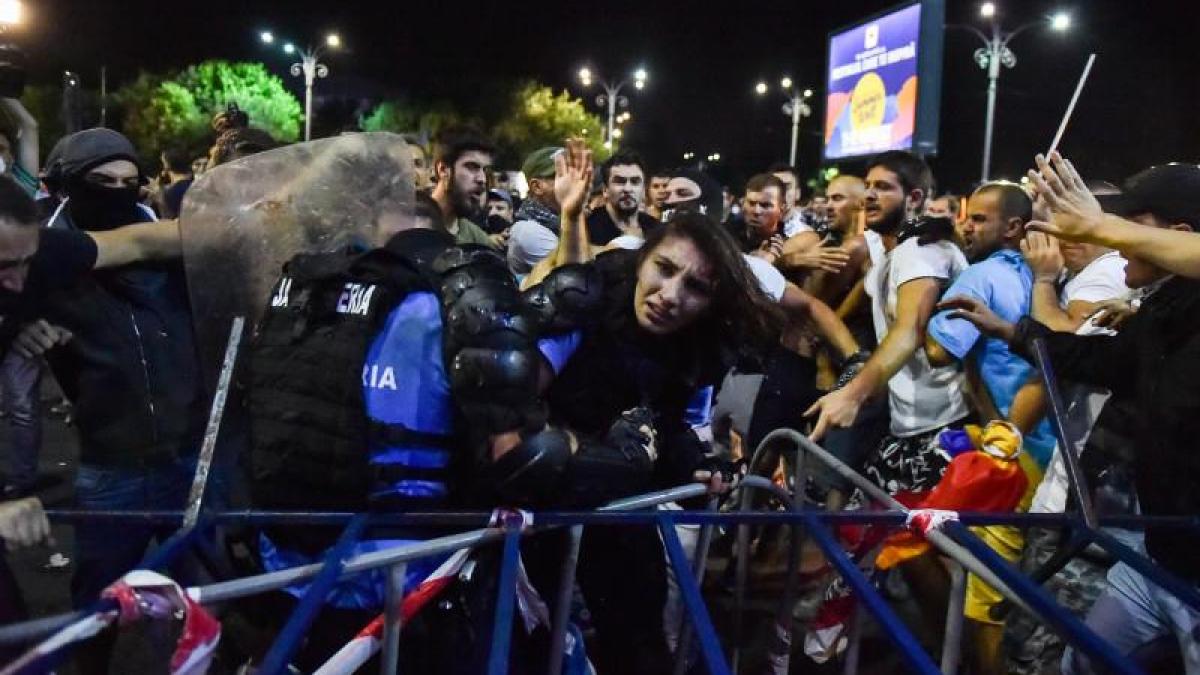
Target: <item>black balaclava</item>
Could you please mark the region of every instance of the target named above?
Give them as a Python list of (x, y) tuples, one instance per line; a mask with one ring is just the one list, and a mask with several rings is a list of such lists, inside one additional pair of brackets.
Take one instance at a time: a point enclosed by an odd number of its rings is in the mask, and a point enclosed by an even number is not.
[(722, 188), (716, 181), (704, 172), (692, 169), (682, 169), (674, 172), (672, 177), (685, 178), (695, 183), (700, 189), (701, 193), (697, 198), (686, 202), (670, 204), (665, 206), (665, 211), (663, 220), (667, 221), (674, 212), (691, 211), (706, 215), (716, 223), (721, 223), (724, 207)]
[[(62, 193), (68, 198), (66, 209), (75, 227), (90, 231), (110, 230), (123, 225), (147, 220), (147, 216), (138, 205), (139, 186), (113, 188), (96, 185), (85, 181), (86, 174), (97, 166), (116, 160), (128, 160), (138, 165), (136, 152), (132, 144), (126, 137), (110, 129), (96, 128), (75, 133), (63, 139), (53, 150), (46, 171), (45, 181), (52, 191)], [(139, 182), (144, 182), (145, 178), (139, 167)]]

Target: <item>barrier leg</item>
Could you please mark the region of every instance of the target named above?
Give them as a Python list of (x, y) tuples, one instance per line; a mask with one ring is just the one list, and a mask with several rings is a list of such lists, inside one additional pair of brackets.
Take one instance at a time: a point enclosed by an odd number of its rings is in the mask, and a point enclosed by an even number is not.
[(405, 582), (407, 564), (402, 562), (391, 566), (387, 569), (387, 579), (385, 607), (386, 611), (383, 637), (381, 667), (381, 675), (396, 675), (399, 668), (399, 643), (402, 620), (401, 607)]
[[(775, 672), (789, 673), (791, 647), (793, 642), (793, 612), (796, 600), (799, 570), (805, 533), (802, 520), (797, 518), (791, 525), (789, 557), (782, 600), (776, 614), (774, 632), (768, 654), (768, 660)], [(807, 479), (805, 450), (797, 445), (793, 480), (792, 511), (798, 514), (803, 512)]]
[(861, 642), (865, 619), (861, 605), (854, 607), (854, 612), (851, 620), (850, 633), (848, 637), (848, 644), (843, 669), (843, 675), (857, 675), (859, 668), (861, 649)]
[(941, 659), (941, 670), (944, 675), (954, 675), (958, 670), (960, 662), (962, 636), (964, 621), (964, 612), (967, 575), (962, 566), (952, 561), (950, 567), (951, 587), (947, 612)]
[(573, 592), (583, 529), (582, 524), (569, 527), (567, 545), (562, 567), (559, 587), (553, 619), (548, 675), (561, 675), (565, 648), (565, 638)]
[(842, 575), (859, 599), (859, 607), (870, 611), (883, 628), (885, 633), (899, 649), (911, 672), (933, 675), (940, 672), (917, 640), (874, 588), (862, 572), (849, 558), (823, 524), (813, 514), (805, 514), (809, 532), (830, 562)]
[(515, 602), (517, 570), (519, 563), (519, 541), (521, 532), (519, 527), (512, 526), (505, 534), (501, 566), (498, 585), (498, 594), (493, 625), (492, 645), (489, 657), (488, 675), (503, 675), (507, 673), (512, 634), (512, 624)]
[[(732, 665), (733, 672), (738, 672), (743, 634), (744, 610), (748, 574), (750, 526), (744, 523), (738, 523), (737, 528), (735, 563), (735, 587), (734, 591)], [(739, 510), (744, 512), (750, 509), (752, 496), (750, 490), (743, 489), (740, 498)]]
[(673, 521), (664, 516), (659, 515), (659, 527), (671, 566), (680, 590), (684, 605), (690, 617), (690, 623), (695, 628), (706, 664), (710, 675), (724, 675), (732, 673), (723, 656), (718, 638), (700, 593), (699, 587), (692, 575), (686, 556), (674, 527)]
[(964, 547), (1014, 591), (1024, 599), (1034, 611), (1068, 642), (1080, 649), (1113, 672), (1125, 674), (1141, 673), (1140, 669), (1092, 631), (1080, 620), (1070, 612), (1057, 605), (1045, 589), (1032, 582), (985, 544), (960, 523), (949, 521), (942, 527), (956, 541)]
[(258, 675), (281, 675), (287, 671), (288, 663), (298, 647), (301, 640), (323, 606), (326, 597), (339, 578), (352, 548), (365, 528), (367, 521), (366, 514), (359, 514), (351, 521), (325, 557), (323, 566), (280, 632), (257, 671)]
[[(690, 659), (691, 645), (691, 628), (685, 612), (680, 618), (679, 637), (675, 655), (674, 675), (683, 675), (687, 668)], [(702, 587), (708, 555), (713, 534), (713, 525), (707, 524), (702, 527), (693, 562), (693, 568), (697, 585)], [(718, 507), (719, 500), (715, 497), (708, 502), (707, 510), (714, 513)]]

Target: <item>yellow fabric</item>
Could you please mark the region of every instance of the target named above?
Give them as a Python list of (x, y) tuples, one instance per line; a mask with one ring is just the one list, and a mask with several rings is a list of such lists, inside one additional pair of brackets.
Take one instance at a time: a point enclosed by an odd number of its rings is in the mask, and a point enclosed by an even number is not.
[[(998, 625), (1004, 622), (993, 620), (990, 616), (990, 610), (1003, 599), (999, 592), (973, 574), (968, 574), (964, 615), (977, 622)], [(1024, 543), (1024, 535), (1020, 529), (1009, 526), (983, 526), (969, 528), (986, 544), (1009, 562), (1015, 562), (1020, 558)], [(1042, 470), (1028, 454), (1022, 453), (1017, 460), (1028, 479), (1028, 486), (1016, 512), (1021, 513), (1027, 512), (1037, 488), (1042, 480)]]

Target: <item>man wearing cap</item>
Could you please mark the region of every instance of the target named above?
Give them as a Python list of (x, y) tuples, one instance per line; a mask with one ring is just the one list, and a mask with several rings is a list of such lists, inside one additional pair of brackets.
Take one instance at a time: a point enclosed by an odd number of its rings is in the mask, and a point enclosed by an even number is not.
[(510, 227), (513, 222), (514, 216), (512, 195), (506, 190), (499, 188), (492, 188), (487, 192), (486, 213), (488, 225), (487, 230), (499, 228), (495, 231), (502, 231)]
[[(1141, 511), (1148, 516), (1190, 516), (1200, 515), (1200, 460), (1193, 445), (1200, 434), (1200, 281), (1175, 276), (1163, 267), (1127, 249), (1126, 285), (1142, 292), (1145, 301), (1117, 335), (1080, 335), (1053, 331), (1027, 316), (1014, 325), (997, 317), (976, 300), (954, 298), (943, 304), (957, 308), (955, 314), (973, 322), (984, 332), (1006, 340), (1017, 353), (1032, 361), (1034, 339), (1043, 339), (1058, 376), (1077, 382), (1107, 388), (1117, 397), (1131, 397), (1137, 413), (1135, 478)], [(1121, 562), (1108, 571), (1109, 587), (1088, 613), (1088, 625), (1124, 654), (1132, 654), (1145, 644), (1173, 635), (1179, 642), (1187, 672), (1200, 672), (1200, 613)], [(1153, 167), (1127, 180), (1114, 211), (1132, 224), (1112, 223), (1113, 230), (1136, 225), (1166, 231), (1195, 232), (1200, 225), (1200, 166), (1172, 164)], [(1111, 221), (1069, 163), (1055, 155), (1051, 165), (1038, 156), (1038, 171), (1030, 173), (1038, 193), (1051, 211), (1051, 221), (1033, 224), (1043, 230), (1066, 227), (1074, 219), (1093, 222)], [(1145, 549), (1154, 561), (1189, 584), (1200, 584), (1200, 548), (1177, 531), (1153, 526), (1145, 528)], [(1064, 673), (1084, 673), (1096, 670), (1085, 655), (1069, 648), (1063, 659)]]
[(522, 166), (529, 187), (527, 196), (516, 213), (509, 241), (508, 260), (510, 271), (519, 276), (526, 275), (557, 247), (560, 229), (559, 206), (554, 192), (555, 156), (564, 151), (559, 147), (550, 146), (538, 149), (527, 156)]

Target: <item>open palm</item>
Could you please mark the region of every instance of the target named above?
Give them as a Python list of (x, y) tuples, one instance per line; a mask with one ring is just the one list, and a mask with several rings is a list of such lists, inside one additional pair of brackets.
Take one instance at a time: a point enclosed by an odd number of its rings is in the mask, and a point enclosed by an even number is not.
[(554, 194), (561, 209), (564, 221), (573, 221), (581, 214), (591, 187), (593, 173), (592, 153), (581, 139), (568, 139), (564, 151), (555, 156)]

